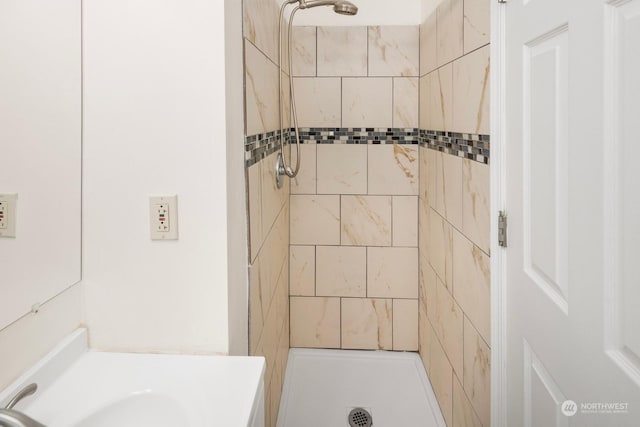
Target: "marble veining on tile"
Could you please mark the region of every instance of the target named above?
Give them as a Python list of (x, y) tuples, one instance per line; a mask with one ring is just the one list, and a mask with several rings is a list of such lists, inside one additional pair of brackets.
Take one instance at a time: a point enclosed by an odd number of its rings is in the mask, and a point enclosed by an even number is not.
[(413, 299), (411, 300), (397, 299), (393, 301), (393, 350), (400, 351), (418, 351), (418, 300)]
[(372, 26), (368, 28), (369, 56), (368, 54), (369, 66), (369, 76), (399, 76), (410, 77), (419, 75), (419, 28), (416, 26)]
[(342, 196), (341, 211), (341, 245), (369, 246), (391, 246), (391, 233), (392, 225), (391, 221), (392, 211), (391, 197), (387, 196), (346, 196)]
[(369, 194), (417, 195), (418, 195), (418, 171), (419, 167), (418, 156), (418, 149), (414, 146), (394, 144), (393, 146), (369, 146), (369, 167), (368, 172)]
[(464, 52), (468, 53), (488, 43), (490, 38), (490, 2), (487, 0), (464, 0)]
[(291, 313), (291, 325), (290, 323), (291, 343), (291, 347), (332, 348), (340, 348), (340, 298), (308, 297), (291, 297), (290, 307)]
[(298, 125), (301, 127), (340, 127), (342, 122), (341, 113), (341, 78), (317, 78), (295, 77), (294, 82), (295, 96), (298, 119)]
[(489, 257), (463, 235), (454, 229), (453, 236), (453, 252), (455, 261), (453, 271), (453, 295), (471, 322), (486, 342), (490, 344), (490, 262)]
[(367, 78), (342, 78), (342, 127), (356, 127), (360, 126), (373, 127), (393, 127), (393, 79), (389, 77), (372, 77)]
[(463, 387), (478, 415), (483, 425), (490, 425), (490, 370), (491, 356), (490, 349), (473, 327), (469, 321), (465, 317), (464, 334), (465, 346), (464, 363)]
[(292, 63), (292, 68), (293, 76), (298, 77), (312, 77), (316, 76), (316, 27), (300, 26), (293, 26)]
[(367, 146), (340, 144), (338, 145), (317, 145), (317, 190), (318, 194), (367, 194)]
[(291, 195), (291, 244), (310, 245), (340, 245), (340, 196), (334, 195)]
[(278, 102), (278, 88), (277, 84), (278, 76), (278, 69), (271, 61), (250, 42), (245, 42), (246, 57), (245, 55), (246, 64), (245, 68), (246, 84), (245, 94), (246, 100), (246, 134), (250, 135), (272, 131), (279, 127)]
[(396, 128), (414, 128), (419, 126), (419, 78), (393, 78), (393, 126)]
[(367, 27), (317, 27), (317, 76), (367, 76)]
[(418, 297), (419, 276), (418, 269), (418, 248), (370, 247), (367, 250), (367, 296), (377, 298), (417, 299)]
[(347, 298), (342, 300), (342, 347), (349, 349), (371, 349), (392, 350), (392, 313), (393, 309), (392, 300), (386, 299), (367, 299)]
[(317, 246), (316, 253), (316, 296), (366, 297), (366, 248), (362, 247), (349, 247)]
[(463, 57), (453, 63), (453, 84), (455, 88), (453, 100), (454, 115), (453, 130), (460, 132), (478, 134), (488, 134), (490, 125), (489, 120), (490, 46), (486, 46)]
[(465, 159), (463, 163), (463, 230), (466, 236), (486, 253), (489, 254), (490, 250), (490, 182), (489, 166)]
[(315, 246), (298, 246), (292, 245), (290, 248), (290, 289), (289, 293), (293, 296), (315, 296), (315, 270), (316, 266), (315, 261)]

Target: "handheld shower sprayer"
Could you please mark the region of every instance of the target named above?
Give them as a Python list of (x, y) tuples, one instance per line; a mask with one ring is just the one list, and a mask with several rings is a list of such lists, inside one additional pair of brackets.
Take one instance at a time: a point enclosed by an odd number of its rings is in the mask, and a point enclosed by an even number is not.
[[(293, 82), (292, 62), (292, 44), (293, 40), (292, 31), (293, 23), (295, 15), (300, 9), (308, 9), (323, 6), (332, 6), (335, 13), (342, 15), (352, 16), (358, 14), (358, 8), (351, 2), (344, 0), (287, 0), (281, 5), (278, 26), (279, 30), (278, 47), (278, 62), (279, 66), (278, 83), (279, 110), (280, 124), (280, 152), (277, 158), (276, 167), (276, 177), (277, 187), (281, 188), (283, 184), (283, 176), (287, 175), (290, 179), (296, 177), (299, 171), (301, 162), (300, 151), (300, 140), (296, 107), (295, 102), (295, 94)], [(288, 5), (298, 3), (294, 6), (290, 14), (288, 28), (288, 71), (290, 106), (290, 113), (293, 121), (294, 135), (296, 146), (296, 164), (294, 168), (287, 164), (284, 153), (285, 140), (284, 119), (284, 102), (282, 90), (282, 76), (283, 68), (282, 64), (283, 60), (282, 26), (285, 10)], [(291, 163), (291, 147), (289, 147), (290, 151), (289, 159)]]

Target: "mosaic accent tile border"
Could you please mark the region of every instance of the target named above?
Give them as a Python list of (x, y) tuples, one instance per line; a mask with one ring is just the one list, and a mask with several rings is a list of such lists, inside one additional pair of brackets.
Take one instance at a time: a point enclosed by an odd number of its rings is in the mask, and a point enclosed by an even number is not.
[(490, 135), (465, 134), (461, 133), (451, 132), (420, 130), (421, 145), (431, 149), (460, 157), (462, 157), (482, 163), (489, 164), (490, 154)]
[[(245, 167), (249, 167), (272, 154), (280, 149), (280, 130), (245, 137)], [(290, 138), (291, 133), (291, 129), (285, 129), (284, 134), (286, 139)]]
[(380, 144), (419, 144), (419, 129), (415, 128), (299, 128), (301, 143), (332, 144), (371, 144), (375, 145)]
[[(425, 130), (414, 128), (300, 128), (300, 142), (304, 144), (403, 144), (420, 145), (430, 149), (488, 164), (490, 156), (490, 136), (473, 134)], [(249, 167), (280, 149), (280, 130), (245, 137), (245, 166)], [(287, 141), (293, 138), (293, 129), (286, 129), (284, 133)]]

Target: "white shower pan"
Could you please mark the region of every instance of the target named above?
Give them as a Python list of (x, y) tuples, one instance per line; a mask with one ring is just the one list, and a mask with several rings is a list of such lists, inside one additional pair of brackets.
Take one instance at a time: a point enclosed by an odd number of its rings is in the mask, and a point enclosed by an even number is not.
[(446, 427), (445, 423), (422, 363), (417, 353), (400, 353), (396, 352), (306, 349), (290, 349), (283, 392), (278, 419), (277, 427), (348, 427), (348, 415), (353, 408), (362, 408), (371, 413), (374, 427), (414, 426), (419, 427)]

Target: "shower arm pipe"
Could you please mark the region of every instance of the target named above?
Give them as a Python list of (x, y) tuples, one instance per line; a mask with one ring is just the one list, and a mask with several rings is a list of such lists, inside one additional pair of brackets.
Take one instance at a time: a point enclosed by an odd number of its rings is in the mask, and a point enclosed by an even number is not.
[(297, 126), (297, 116), (295, 110), (295, 101), (293, 91), (293, 84), (291, 76), (292, 69), (291, 58), (291, 25), (294, 15), (301, 6), (296, 6), (291, 13), (289, 21), (289, 91), (292, 105), (294, 105), (294, 123), (296, 126), (296, 167), (292, 170), (290, 166), (287, 166), (284, 151), (285, 140), (284, 137), (284, 103), (282, 97), (282, 73), (283, 69), (282, 64), (283, 59), (282, 26), (286, 6), (290, 4), (296, 3), (300, 0), (288, 0), (281, 5), (278, 26), (278, 65), (279, 69), (278, 80), (279, 118), (280, 120), (280, 155), (282, 159), (282, 164), (277, 167), (276, 175), (286, 175), (291, 178), (297, 176), (300, 168), (300, 157), (299, 138)]

